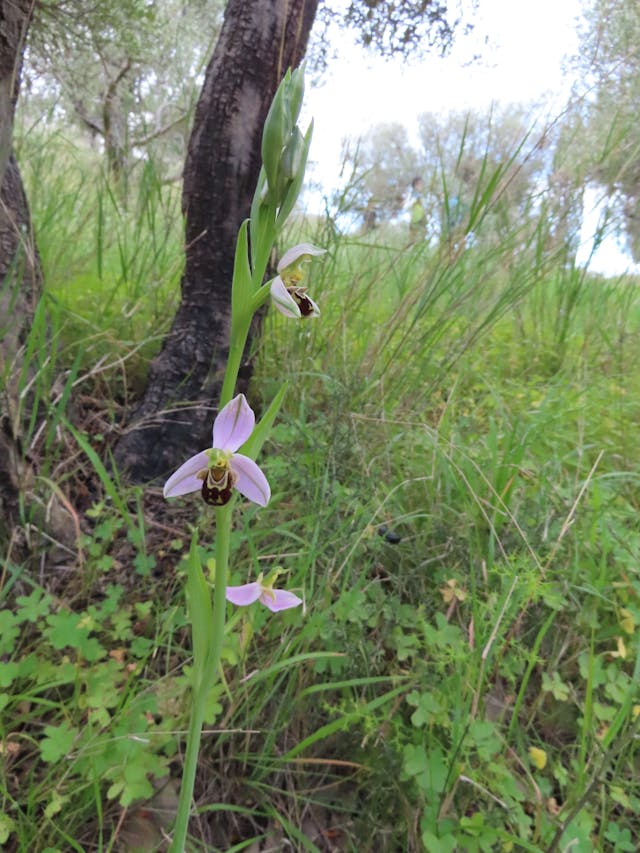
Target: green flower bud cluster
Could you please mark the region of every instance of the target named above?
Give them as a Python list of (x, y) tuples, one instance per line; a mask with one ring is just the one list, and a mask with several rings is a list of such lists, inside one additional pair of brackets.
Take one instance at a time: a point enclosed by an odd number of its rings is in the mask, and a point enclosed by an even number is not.
[[(291, 212), (302, 187), (312, 133), (312, 124), (303, 135), (297, 124), (304, 95), (304, 67), (287, 71), (277, 91), (266, 119), (262, 140), (261, 154), (263, 162), (251, 209), (251, 240), (254, 251), (261, 246), (271, 245)], [(259, 261), (254, 255), (253, 261)]]
[(305, 141), (297, 125), (304, 93), (304, 70), (300, 68), (293, 72), (289, 68), (277, 91), (266, 119), (263, 134), (261, 151), (268, 193), (274, 197), (277, 207), (280, 207), (288, 189), (287, 185), (304, 169), (305, 151)]

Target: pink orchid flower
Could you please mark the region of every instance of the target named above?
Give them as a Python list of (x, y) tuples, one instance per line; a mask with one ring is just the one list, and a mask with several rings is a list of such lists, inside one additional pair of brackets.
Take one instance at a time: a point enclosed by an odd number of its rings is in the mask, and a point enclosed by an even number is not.
[(226, 586), (226, 599), (237, 606), (247, 606), (258, 600), (270, 610), (275, 612), (299, 606), (302, 602), (301, 598), (289, 591), (278, 589), (273, 589), (273, 582), (264, 582), (262, 573), (257, 581), (239, 586)]
[(264, 507), (270, 499), (270, 488), (264, 473), (252, 459), (236, 452), (248, 439), (255, 427), (255, 416), (244, 395), (239, 394), (220, 410), (214, 422), (212, 448), (197, 453), (180, 466), (165, 484), (163, 492), (165, 498), (179, 496), (200, 490), (204, 501), (210, 505), (221, 506), (229, 502), (235, 489), (248, 499)]
[(316, 303), (308, 296), (306, 288), (299, 283), (306, 277), (303, 266), (309, 262), (312, 256), (324, 254), (325, 250), (316, 247), (308, 243), (302, 243), (288, 250), (283, 256), (277, 266), (278, 275), (272, 282), (270, 288), (271, 298), (277, 310), (288, 317), (296, 319), (307, 317), (315, 317), (320, 315), (320, 311)]

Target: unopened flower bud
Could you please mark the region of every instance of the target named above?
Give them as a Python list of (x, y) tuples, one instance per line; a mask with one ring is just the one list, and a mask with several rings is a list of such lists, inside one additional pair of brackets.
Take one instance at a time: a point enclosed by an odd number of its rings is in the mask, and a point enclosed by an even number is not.
[(262, 139), (261, 154), (267, 178), (267, 183), (271, 191), (275, 188), (278, 176), (279, 165), (284, 145), (290, 133), (290, 120), (288, 116), (289, 111), (286, 104), (285, 80), (279, 86), (270, 108), (265, 122)]
[(306, 148), (305, 141), (299, 129), (295, 126), (283, 152), (280, 163), (282, 173), (288, 180), (293, 180), (305, 166), (305, 154)]

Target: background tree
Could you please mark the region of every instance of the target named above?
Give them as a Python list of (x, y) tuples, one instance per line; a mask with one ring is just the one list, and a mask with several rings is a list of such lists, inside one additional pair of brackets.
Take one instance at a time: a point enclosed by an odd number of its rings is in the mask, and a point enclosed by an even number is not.
[(424, 204), (431, 222), (430, 233), (447, 239), (452, 231), (463, 231), (477, 226), (476, 219), (482, 214), (482, 239), (498, 241), (516, 225), (535, 220), (543, 196), (548, 190), (548, 177), (552, 171), (559, 128), (539, 125), (531, 106), (514, 104), (489, 110), (455, 111), (447, 114), (423, 113), (418, 119), (418, 143), (410, 143), (407, 128), (399, 123), (379, 124), (356, 143), (345, 143), (345, 160), (351, 171), (349, 207), (364, 216), (373, 204), (380, 219), (389, 219), (400, 212), (410, 196), (411, 180), (419, 175), (424, 183)]
[(625, 0), (593, 0), (585, 15), (587, 24), (582, 33), (579, 54), (575, 60), (585, 84), (584, 90), (577, 92), (574, 102), (574, 125), (581, 128), (580, 143), (574, 151), (575, 171), (584, 173), (589, 181), (604, 188), (610, 213), (617, 223), (619, 233), (623, 235), (634, 260), (640, 262), (640, 138), (637, 117), (640, 106), (640, 6)]
[(545, 219), (547, 226), (547, 252), (564, 254), (566, 262), (573, 263), (579, 247), (584, 210), (584, 199), (587, 180), (586, 165), (583, 154), (584, 127), (580, 116), (569, 108), (548, 134), (550, 140), (549, 149), (551, 156), (543, 202), (546, 214)]
[(204, 68), (221, 27), (223, 0), (199, 0), (186, 4), (178, 0), (168, 0), (151, 4), (137, 0), (97, 5), (89, 0), (61, 0), (56, 3), (43, 5), (33, 27), (29, 44), (24, 87), (27, 93), (26, 121), (48, 121), (55, 124), (74, 125), (104, 152), (107, 166), (117, 185), (123, 187), (135, 156), (152, 156), (166, 174), (178, 174), (182, 167), (193, 113)]
[(454, 111), (444, 116), (426, 112), (419, 117), (419, 133), (426, 191), (434, 209), (439, 211), (439, 228), (441, 236), (446, 237), (451, 230), (478, 229), (477, 217), (482, 216), (482, 239), (498, 241), (517, 224), (528, 220), (536, 211), (549, 163), (548, 138), (545, 131), (536, 127), (532, 109), (525, 105), (512, 104), (501, 108), (493, 107), (487, 111)]
[(145, 480), (166, 472), (187, 449), (199, 445), (210, 426), (212, 406), (216, 398), (218, 380), (227, 357), (230, 310), (230, 292), (237, 231), (249, 212), (261, 164), (261, 142), (263, 125), (275, 91), (287, 67), (296, 67), (303, 59), (318, 0), (228, 0), (220, 36), (207, 70), (196, 110), (184, 171), (183, 206), (186, 217), (186, 264), (181, 283), (181, 304), (161, 351), (152, 364), (145, 394), (134, 414), (133, 423), (116, 448), (116, 461), (136, 479)]
[[(67, 127), (71, 124), (84, 131), (90, 140), (104, 152), (109, 169), (119, 183), (126, 176), (134, 156), (148, 150), (163, 165), (165, 174), (173, 174), (182, 166), (202, 73), (220, 31), (224, 0), (165, 0), (153, 3), (137, 0), (97, 5), (90, 0), (54, 0), (39, 6), (30, 38), (23, 86), (29, 97), (24, 111), (29, 122), (47, 121)], [(331, 35), (337, 28), (351, 30), (357, 42), (382, 55), (421, 55), (436, 44), (443, 53), (450, 48), (460, 17), (460, 8), (431, 1), (396, 4), (358, 0), (347, 5), (322, 2), (311, 50), (314, 67), (319, 71), (329, 57)]]
[(410, 144), (406, 127), (398, 122), (376, 124), (369, 133), (355, 142), (347, 141), (344, 146), (343, 161), (355, 177), (351, 184), (352, 210), (362, 216), (366, 228), (373, 215), (375, 223), (391, 219), (401, 211), (406, 202), (408, 189), (420, 168), (420, 159), (418, 153)]
[[(229, 1), (226, 7), (222, 31), (207, 70), (196, 110), (184, 172), (183, 207), (186, 217), (186, 265), (181, 284), (181, 303), (169, 334), (150, 371), (147, 389), (114, 453), (117, 462), (134, 480), (146, 480), (167, 473), (188, 448), (200, 446), (208, 430), (221, 367), (227, 356), (230, 288), (236, 234), (241, 223), (247, 216), (259, 172), (262, 126), (277, 86), (288, 66), (296, 67), (304, 56), (319, 0), (253, 0), (249, 2)], [(444, 29), (453, 28), (446, 5), (430, 3), (403, 4), (403, 21), (422, 20), (426, 14), (430, 29), (440, 21), (450, 21)], [(379, 18), (394, 30), (390, 6), (367, 2), (373, 24)], [(374, 26), (372, 33), (390, 31), (382, 23), (379, 31)]]
[(30, 221), (29, 210), (17, 162), (12, 152), (14, 119), (20, 84), (23, 58), (33, 5), (29, 0), (4, 0), (0, 4), (0, 386), (2, 390), (0, 400), (0, 517), (10, 528), (18, 510), (18, 498), (21, 478), (20, 467), (21, 452), (20, 439), (22, 416), (17, 380), (21, 372), (21, 348), (40, 290), (40, 269)]
[[(29, 0), (4, 0), (0, 5), (0, 183), (3, 203), (0, 207), (0, 273), (2, 277), (4, 298), (16, 298), (15, 286), (11, 284), (21, 275), (27, 280), (26, 297), (37, 279), (37, 266), (30, 236), (29, 214), (17, 164), (12, 154), (14, 118), (19, 91), (23, 60), (28, 30), (31, 22), (32, 4)], [(10, 282), (5, 281), (9, 272), (13, 273)]]

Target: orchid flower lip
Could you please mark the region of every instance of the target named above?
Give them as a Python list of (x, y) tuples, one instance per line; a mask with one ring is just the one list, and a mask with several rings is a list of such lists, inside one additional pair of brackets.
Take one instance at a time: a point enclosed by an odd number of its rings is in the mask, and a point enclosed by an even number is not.
[(302, 317), (315, 317), (320, 316), (320, 310), (317, 304), (308, 295), (305, 288), (294, 288), (292, 291), (292, 296), (298, 307)]
[(298, 305), (281, 278), (278, 276), (271, 283), (270, 291), (273, 302), (278, 311), (289, 318), (300, 319), (302, 314)]
[(288, 318), (296, 319), (320, 316), (320, 309), (313, 299), (309, 296), (305, 287), (301, 284), (306, 276), (301, 266), (313, 255), (322, 254), (326, 251), (307, 243), (303, 243), (288, 250), (277, 265), (278, 275), (270, 283), (270, 295), (277, 310)]

